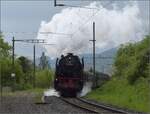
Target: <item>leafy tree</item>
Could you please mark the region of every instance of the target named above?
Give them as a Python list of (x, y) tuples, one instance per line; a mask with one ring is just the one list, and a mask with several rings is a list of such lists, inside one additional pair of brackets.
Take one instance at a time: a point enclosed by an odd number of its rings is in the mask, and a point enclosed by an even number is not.
[(14, 68), (12, 68), (12, 63), (10, 55), (11, 46), (6, 42), (5, 42), (3, 38), (5, 37), (1, 34), (3, 33), (0, 33), (0, 62), (1, 68), (0, 66), (1, 70), (0, 68), (1, 77), (3, 86), (11, 86), (11, 85), (13, 82), (13, 80), (11, 76), (12, 71), (16, 74), (15, 78), (16, 84), (20, 84), (22, 79), (22, 77), (21, 77), (23, 74), (22, 69), (19, 63), (17, 63), (19, 62), (15, 60)]
[(4, 42), (3, 36), (4, 37), (0, 31), (0, 71), (1, 75), (2, 79), (1, 77), (2, 81), (2, 84), (7, 84), (5, 83), (10, 84), (11, 76), (10, 78), (10, 73), (12, 69), (10, 66), (11, 66), (11, 62), (9, 56), (9, 52), (11, 48), (8, 44), (9, 43)]
[(129, 83), (133, 84), (137, 79), (141, 77), (145, 78), (149, 78), (149, 68), (150, 64), (149, 60), (150, 56), (150, 35), (148, 36), (146, 36), (142, 41), (135, 43), (130, 43), (123, 45), (122, 44), (119, 50), (118, 50), (114, 65), (115, 67), (115, 73), (114, 71), (115, 76), (122, 78), (124, 78), (128, 79)]
[(22, 76), (23, 74), (22, 69), (19, 63), (16, 61), (15, 62), (14, 68), (12, 69), (12, 63), (10, 58), (3, 58), (3, 60), (0, 60), (1, 66), (2, 66), (1, 69), (1, 73), (3, 86), (11, 86), (11, 85), (13, 82), (13, 78), (11, 76), (12, 70), (13, 70), (16, 75), (15, 78), (16, 83), (18, 83), (18, 84), (22, 82)]
[(11, 48), (8, 44), (9, 43), (4, 42), (4, 41), (2, 33), (0, 33), (0, 58), (9, 56), (9, 52)]
[(22, 68), (24, 75), (22, 77), (23, 83), (26, 84), (30, 84), (31, 85), (32, 84), (33, 76), (33, 69), (32, 62), (27, 58), (23, 56), (20, 56), (18, 59), (18, 61), (20, 64)]
[(31, 72), (32, 68), (32, 62), (27, 58), (23, 56), (22, 56), (17, 59), (19, 60), (21, 67), (22, 65), (22, 69), (24, 73), (26, 73)]

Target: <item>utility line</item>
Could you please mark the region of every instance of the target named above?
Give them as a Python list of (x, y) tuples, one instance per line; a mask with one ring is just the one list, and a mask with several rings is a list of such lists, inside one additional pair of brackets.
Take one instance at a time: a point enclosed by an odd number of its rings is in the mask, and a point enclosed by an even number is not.
[[(108, 56), (101, 56), (97, 57), (94, 58), (98, 59), (114, 59), (114, 57)], [(89, 59), (93, 57), (84, 57), (85, 59)]]
[(41, 34), (50, 34), (63, 35), (70, 35), (71, 37), (71, 34), (62, 33), (50, 32), (38, 32)]
[[(5, 1), (3, 2), (8, 1), (16, 2), (15, 1), (21, 2), (25, 2), (25, 1), (29, 2), (38, 1), (42, 2), (43, 1), (54, 1), (52, 0), (0, 0), (1, 1)], [(83, 1), (87, 1), (91, 2), (96, 1), (111, 1), (109, 0), (81, 0)], [(71, 1), (69, 0), (57, 0), (60, 1)], [(134, 1), (144, 1), (142, 0), (131, 0)], [(73, 1), (82, 1), (80, 0), (70, 0)], [(125, 1), (130, 1), (128, 0), (122, 0)], [(119, 0), (114, 0), (117, 1), (121, 1)], [(143, 0), (146, 1), (150, 1), (148, 0)]]
[[(96, 14), (98, 14), (102, 8), (99, 8), (99, 11), (97, 8), (97, 10), (93, 15), (89, 17), (85, 23), (84, 23), (79, 27), (78, 28), (75, 32), (72, 33), (72, 37), (82, 28), (80, 27), (84, 27), (89, 21), (91, 21), (94, 16), (96, 16)], [(107, 3), (104, 7), (106, 7), (108, 4), (109, 6), (111, 2)]]
[(51, 32), (8, 32), (4, 31), (4, 33), (2, 30), (2, 33), (7, 34), (30, 34), (28, 35), (33, 34), (42, 34), (49, 35), (47, 34), (60, 35), (66, 35), (67, 37), (67, 35), (70, 36), (72, 35), (70, 34), (63, 33)]
[[(37, 1), (42, 1), (40, 2), (45, 1), (54, 1), (52, 0), (0, 0), (3, 1), (25, 1), (29, 2), (32, 1), (30, 2)], [(57, 0), (60, 1), (71, 1), (69, 0)], [(91, 1), (92, 3), (93, 0), (83, 0), (86, 1)], [(81, 1), (79, 0), (70, 0), (73, 1)], [(94, 0), (96, 1), (101, 1), (99, 0)]]
[(100, 11), (98, 11), (95, 13), (91, 16), (89, 16), (91, 17), (87, 19), (85, 23), (84, 23), (80, 26), (78, 28), (75, 32), (72, 33), (72, 38), (75, 34), (76, 33), (81, 29), (81, 27), (85, 26), (96, 14)]
[(79, 8), (90, 9), (90, 10), (93, 9), (99, 10), (99, 8), (95, 8), (83, 6), (78, 6), (70, 5), (62, 4), (62, 6), (73, 7)]

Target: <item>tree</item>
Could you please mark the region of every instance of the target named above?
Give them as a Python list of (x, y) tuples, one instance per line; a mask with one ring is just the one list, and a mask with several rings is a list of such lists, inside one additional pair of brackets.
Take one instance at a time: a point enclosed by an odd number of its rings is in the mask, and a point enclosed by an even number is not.
[(32, 62), (27, 58), (23, 56), (21, 56), (17, 59), (19, 60), (20, 64), (22, 67), (23, 72), (26, 73), (31, 71), (32, 69)]
[(0, 34), (0, 58), (7, 57), (9, 56), (9, 52), (11, 48), (12, 47), (7, 44), (9, 43), (4, 42), (3, 36), (1, 32)]
[(16, 84), (20, 84), (21, 83), (21, 79), (23, 74), (22, 69), (19, 63), (17, 63), (19, 62), (15, 60), (14, 69), (12, 69), (12, 63), (10, 53), (11, 47), (8, 43), (4, 41), (4, 35), (3, 37), (2, 33), (0, 33), (0, 62), (1, 68), (0, 66), (1, 70), (0, 68), (1, 72), (0, 73), (1, 73), (2, 85), (5, 86), (11, 86), (11, 85), (13, 82), (11, 75), (12, 71), (16, 74), (15, 79)]
[(22, 68), (22, 70), (24, 74), (22, 76), (22, 81), (24, 84), (25, 85), (31, 85), (33, 80), (33, 69), (32, 62), (27, 58), (23, 56), (20, 56), (18, 59), (18, 61), (20, 64)]
[(49, 68), (49, 65), (47, 57), (46, 57), (44, 52), (42, 52), (42, 56), (40, 58), (40, 64), (39, 65), (41, 69)]
[(5, 83), (10, 84), (11, 78), (10, 80), (11, 76), (10, 78), (10, 73), (12, 69), (11, 68), (11, 64), (9, 52), (11, 48), (8, 44), (9, 43), (4, 42), (3, 36), (4, 37), (2, 34), (2, 32), (0, 32), (0, 63), (1, 67), (0, 65), (1, 70), (0, 68), (1, 73), (0, 71), (1, 74), (2, 84), (7, 84)]
[(149, 68), (150, 64), (149, 60), (150, 56), (150, 35), (148, 36), (146, 36), (142, 41), (135, 43), (130, 43), (123, 45), (122, 44), (119, 50), (118, 50), (114, 65), (116, 70), (114, 74), (116, 76), (121, 78), (125, 78), (130, 82), (128, 83), (132, 84), (139, 78), (148, 78), (150, 77), (149, 72)]

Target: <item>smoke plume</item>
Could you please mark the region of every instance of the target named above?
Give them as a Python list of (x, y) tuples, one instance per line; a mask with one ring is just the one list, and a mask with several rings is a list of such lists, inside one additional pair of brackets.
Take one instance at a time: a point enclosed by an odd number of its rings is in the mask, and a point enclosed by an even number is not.
[(54, 89), (53, 88), (46, 90), (44, 93), (44, 97), (52, 96), (56, 96), (59, 97), (60, 96), (59, 93)]
[(38, 33), (37, 39), (38, 38), (42, 38), (46, 39), (49, 43), (53, 43), (57, 45), (48, 46), (44, 46), (51, 57), (54, 57), (65, 53), (72, 52), (77, 54), (85, 52), (89, 51), (87, 50), (92, 47), (92, 44), (88, 41), (92, 39), (92, 26), (93, 20), (96, 24), (96, 47), (102, 49), (108, 49), (119, 45), (119, 44), (131, 41), (138, 41), (142, 38), (144, 33), (143, 24), (141, 17), (139, 15), (140, 13), (138, 5), (136, 3), (127, 5), (120, 9), (115, 5), (112, 9), (108, 9), (104, 7), (101, 3), (97, 2), (94, 2), (85, 7), (91, 7), (96, 9), (73, 8), (66, 8), (64, 9), (60, 12), (54, 15), (50, 21), (48, 22), (42, 21), (40, 27), (39, 32), (48, 32), (59, 33), (64, 33), (68, 35), (58, 34), (42, 34)]
[(84, 96), (92, 90), (92, 82), (85, 82), (85, 83), (81, 92), (81, 93), (78, 94), (79, 98), (80, 97)]

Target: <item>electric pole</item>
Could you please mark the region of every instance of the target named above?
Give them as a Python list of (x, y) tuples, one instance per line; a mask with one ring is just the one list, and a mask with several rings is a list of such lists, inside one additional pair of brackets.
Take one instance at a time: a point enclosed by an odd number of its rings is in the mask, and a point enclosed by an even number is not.
[(12, 86), (14, 91), (16, 80), (15, 79), (14, 66), (14, 60), (15, 46), (15, 41), (18, 42), (34, 43), (33, 50), (33, 60), (34, 64), (33, 62), (34, 67), (33, 72), (33, 86), (34, 88), (36, 84), (35, 83), (35, 68), (36, 70), (35, 66), (36, 68), (35, 63), (35, 43), (46, 43), (44, 39), (15, 39), (13, 36), (12, 45), (12, 71), (13, 73), (11, 75), (12, 79), (13, 77), (14, 83)]
[(54, 7), (59, 6), (66, 6), (63, 4), (58, 4), (56, 0), (54, 0)]
[(105, 67), (106, 66), (102, 65), (102, 73), (105, 73)]
[(36, 84), (35, 83), (36, 76), (35, 75), (35, 66), (36, 68), (35, 63), (35, 45), (34, 43), (33, 50), (33, 58), (34, 64), (33, 62), (34, 66), (33, 77), (33, 86), (35, 89)]
[(94, 81), (95, 79), (94, 84), (95, 84), (94, 87), (97, 87), (97, 76), (95, 74), (95, 40), (96, 42), (95, 37), (95, 22), (93, 22), (93, 40), (89, 40), (93, 42), (93, 71)]
[(15, 54), (14, 55), (15, 47), (15, 38), (13, 36), (12, 43), (12, 70), (11, 77), (13, 81), (12, 84), (12, 91), (15, 91), (15, 82), (16, 82), (15, 78), (15, 74), (14, 71), (15, 73), (14, 65), (15, 67), (14, 63), (15, 65), (14, 61), (15, 57), (14, 58)]
[(14, 71), (14, 56), (15, 44), (15, 40), (13, 36), (12, 43), (12, 65)]
[(54, 7), (58, 6), (57, 5), (56, 0), (54, 0)]
[(2, 86), (2, 81), (1, 68), (1, 63), (0, 66), (0, 86), (1, 98), (1, 104), (2, 102), (2, 95), (3, 89), (2, 91), (3, 84)]

